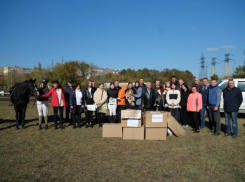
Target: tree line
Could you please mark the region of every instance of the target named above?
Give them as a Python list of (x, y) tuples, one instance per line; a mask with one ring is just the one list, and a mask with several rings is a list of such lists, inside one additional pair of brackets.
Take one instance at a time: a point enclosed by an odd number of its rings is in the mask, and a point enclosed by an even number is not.
[[(18, 75), (18, 79), (12, 78), (13, 84), (20, 81), (20, 79), (24, 80), (32, 78), (36, 78), (39, 84), (42, 78), (47, 78), (50, 82), (54, 80), (59, 80), (62, 86), (66, 85), (68, 79), (73, 79), (75, 83), (81, 84), (82, 87), (84, 87), (88, 80), (92, 80), (96, 82), (96, 84), (110, 82), (115, 80), (119, 80), (121, 82), (134, 82), (140, 79), (140, 78), (144, 78), (144, 82), (151, 82), (154, 84), (156, 80), (160, 80), (162, 84), (170, 80), (173, 74), (179, 79), (183, 79), (188, 85), (192, 85), (194, 82), (194, 75), (188, 70), (183, 71), (176, 69), (166, 69), (168, 68), (162, 70), (150, 69), (145, 68), (136, 70), (128, 68), (122, 70), (117, 74), (110, 72), (103, 74), (98, 74), (99, 68), (93, 64), (89, 64), (83, 61), (68, 61), (63, 64), (58, 63), (52, 67), (49, 66), (45, 68), (39, 63), (30, 74)], [(227, 77), (219, 78), (218, 75), (214, 75), (210, 78), (220, 79), (229, 78), (245, 78), (245, 61), (244, 64), (237, 67), (234, 74)], [(10, 82), (6, 85), (10, 88)], [(0, 85), (4, 85), (0, 81)]]

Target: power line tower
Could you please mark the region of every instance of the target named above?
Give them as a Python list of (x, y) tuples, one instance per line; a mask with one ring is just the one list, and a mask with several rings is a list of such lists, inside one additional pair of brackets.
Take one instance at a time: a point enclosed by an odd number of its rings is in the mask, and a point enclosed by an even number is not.
[(215, 54), (213, 51), (212, 61), (211, 64), (211, 68), (210, 77), (214, 75), (214, 74), (218, 75), (216, 68), (217, 60), (216, 62), (217, 57), (216, 59)]
[(62, 55), (62, 65), (64, 61), (64, 60)]
[(229, 76), (231, 74), (230, 61), (231, 60), (233, 59), (230, 59), (230, 55), (231, 55), (233, 54), (229, 54), (228, 47), (226, 47), (225, 59), (224, 62), (225, 64), (224, 65), (223, 76)]
[(207, 72), (205, 70), (206, 66), (205, 68), (205, 58), (203, 54), (203, 53), (202, 51), (202, 55), (200, 59), (201, 59), (200, 65), (201, 63), (199, 75), (199, 79), (202, 79), (206, 77), (207, 75), (206, 76)]

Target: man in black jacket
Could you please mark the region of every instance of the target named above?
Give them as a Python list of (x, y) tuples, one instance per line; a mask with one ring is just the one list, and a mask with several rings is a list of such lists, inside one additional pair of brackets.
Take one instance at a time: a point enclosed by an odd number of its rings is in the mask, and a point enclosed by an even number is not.
[(170, 85), (171, 87), (173, 83), (174, 84), (178, 87), (178, 84), (179, 86), (177, 79), (176, 81), (176, 76), (172, 76), (171, 78)]
[(144, 83), (144, 79), (142, 78), (140, 78), (139, 82), (141, 87), (143, 88), (141, 89), (145, 89), (146, 85)]
[[(114, 89), (117, 90), (117, 96), (119, 91), (121, 90), (121, 87), (119, 86), (119, 81), (117, 80), (114, 81), (114, 86), (116, 87)], [(115, 116), (115, 119), (118, 119), (118, 114), (119, 114), (119, 107), (117, 107), (117, 109), (116, 109), (116, 116)], [(118, 97), (118, 96), (117, 97)]]
[(232, 127), (233, 133), (232, 138), (236, 139), (238, 135), (237, 114), (238, 115), (239, 108), (241, 105), (243, 101), (242, 93), (240, 89), (234, 86), (234, 82), (231, 78), (228, 82), (228, 87), (224, 89), (223, 90), (224, 108), (225, 113), (226, 129), (226, 133), (223, 135), (227, 136), (231, 135), (230, 120), (231, 117), (232, 119)]
[(69, 79), (67, 83), (67, 85), (68, 86), (64, 87), (65, 93), (65, 100), (67, 104), (66, 109), (66, 126), (67, 126), (71, 123), (71, 119), (70, 114), (71, 116), (70, 111), (70, 104), (69, 106), (70, 101), (70, 97), (72, 93), (73, 87), (73, 80)]
[(146, 85), (146, 89), (143, 89), (142, 96), (142, 107), (144, 110), (145, 111), (150, 110), (154, 110), (154, 108), (156, 105), (155, 93), (154, 89), (151, 88), (151, 83), (147, 83)]

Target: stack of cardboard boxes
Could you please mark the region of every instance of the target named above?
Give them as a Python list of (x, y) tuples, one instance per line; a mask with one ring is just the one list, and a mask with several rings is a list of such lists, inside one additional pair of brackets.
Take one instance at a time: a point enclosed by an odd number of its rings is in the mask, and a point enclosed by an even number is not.
[(167, 121), (169, 114), (170, 113), (166, 112), (146, 111), (142, 116), (141, 111), (142, 110), (122, 110), (121, 115), (121, 123), (107, 123), (103, 125), (103, 129), (102, 136), (105, 137), (123, 137), (123, 139), (128, 140), (166, 140), (167, 132)]
[(166, 140), (167, 132), (167, 121), (169, 113), (168, 112), (150, 111), (145, 111), (143, 117), (143, 124), (145, 127), (145, 139), (148, 140)]
[(123, 139), (126, 140), (144, 140), (144, 126), (142, 126), (142, 117), (141, 110), (122, 110), (121, 115), (121, 124), (123, 128)]

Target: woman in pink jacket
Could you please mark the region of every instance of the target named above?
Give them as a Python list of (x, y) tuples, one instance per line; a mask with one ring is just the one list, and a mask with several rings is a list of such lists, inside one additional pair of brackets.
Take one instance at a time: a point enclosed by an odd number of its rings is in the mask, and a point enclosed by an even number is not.
[(199, 112), (202, 108), (202, 96), (201, 94), (197, 92), (197, 90), (196, 86), (193, 86), (192, 89), (192, 93), (189, 95), (187, 103), (187, 111), (190, 112), (191, 126), (192, 126), (195, 133), (199, 133)]

